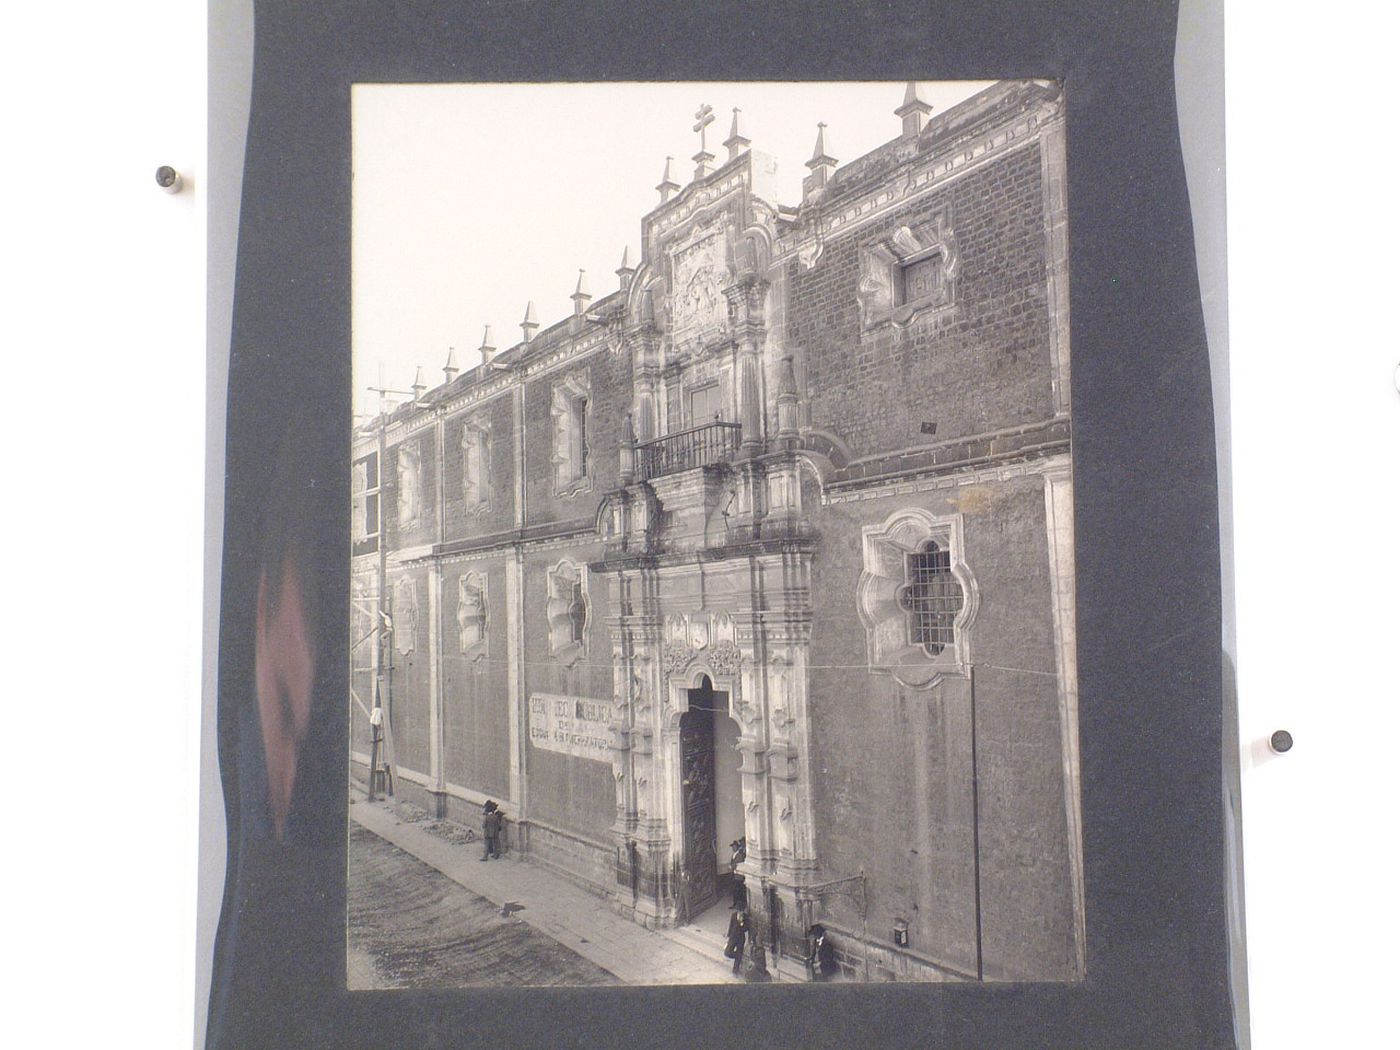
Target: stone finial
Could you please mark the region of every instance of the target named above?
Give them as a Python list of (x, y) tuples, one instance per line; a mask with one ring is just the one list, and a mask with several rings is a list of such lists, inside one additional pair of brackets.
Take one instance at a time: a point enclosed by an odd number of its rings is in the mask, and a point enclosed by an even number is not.
[(423, 371), (422, 366), (417, 366), (413, 382), (411, 387), (414, 401), (420, 400), (428, 388), (423, 376)]
[(741, 151), (750, 145), (750, 140), (742, 135), (740, 128), (740, 107), (734, 107), (732, 111), (733, 115), (729, 134), (723, 145), (728, 149), (728, 160), (733, 161)]
[(522, 321), (520, 325), (523, 334), (523, 338), (526, 343), (530, 342), (539, 328), (535, 307), (533, 301), (529, 301)]
[(693, 126), (693, 131), (698, 132), (700, 136), (700, 149), (692, 158), (696, 163), (694, 179), (701, 179), (710, 174), (710, 166), (715, 156), (706, 149), (706, 129), (715, 119), (712, 107), (707, 104), (702, 104), (695, 114), (696, 122)]
[(804, 199), (809, 198), (826, 187), (828, 181), (838, 162), (836, 158), (828, 154), (825, 142), (825, 133), (826, 124), (819, 122), (817, 136), (812, 157), (805, 165), (812, 173), (803, 181)]
[(916, 83), (912, 80), (907, 82), (903, 103), (893, 112), (903, 120), (902, 136), (907, 138), (918, 136), (922, 130), (925, 117), (932, 111), (932, 107), (918, 98)]
[(484, 328), (482, 344), (479, 348), (483, 364), (490, 364), (498, 352), (494, 342), (491, 325), (487, 324)]
[(449, 352), (446, 363), (443, 368), (444, 378), (444, 384), (450, 384), (456, 377), (460, 370), (455, 353), (455, 347), (449, 347)]
[(672, 179), (672, 165), (673, 157), (667, 156), (662, 180), (656, 187), (660, 195), (660, 202), (665, 204), (674, 193), (680, 189), (680, 185)]
[(625, 415), (623, 435), (619, 443), (619, 483), (624, 487), (632, 482), (635, 476), (636, 464), (636, 436), (631, 413)]
[(620, 288), (624, 293), (628, 291), (633, 277), (637, 271), (632, 259), (630, 245), (624, 248), (624, 254), (619, 268), (615, 271), (619, 279)]
[(574, 314), (577, 318), (585, 313), (592, 297), (585, 270), (580, 269), (575, 291), (571, 296), (574, 303)]

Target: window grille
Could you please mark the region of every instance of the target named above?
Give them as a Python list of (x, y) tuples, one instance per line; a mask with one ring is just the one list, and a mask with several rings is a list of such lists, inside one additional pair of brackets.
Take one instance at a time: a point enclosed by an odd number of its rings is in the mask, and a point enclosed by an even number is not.
[(571, 641), (578, 643), (583, 643), (587, 616), (587, 611), (581, 582), (575, 582), (572, 586), (572, 592), (568, 611), (568, 615), (571, 628)]
[(927, 541), (918, 550), (906, 554), (906, 584), (899, 594), (899, 603), (906, 613), (910, 644), (921, 645), (930, 656), (935, 656), (954, 641), (954, 621), (963, 604), (962, 588), (952, 573), (950, 552), (939, 548), (935, 541)]

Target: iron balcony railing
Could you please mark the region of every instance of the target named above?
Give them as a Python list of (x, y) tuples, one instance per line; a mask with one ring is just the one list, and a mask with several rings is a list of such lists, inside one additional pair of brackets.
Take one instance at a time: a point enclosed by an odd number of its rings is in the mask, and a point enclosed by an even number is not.
[(637, 467), (640, 481), (686, 470), (731, 460), (738, 452), (740, 441), (740, 424), (716, 421), (673, 433), (637, 446)]

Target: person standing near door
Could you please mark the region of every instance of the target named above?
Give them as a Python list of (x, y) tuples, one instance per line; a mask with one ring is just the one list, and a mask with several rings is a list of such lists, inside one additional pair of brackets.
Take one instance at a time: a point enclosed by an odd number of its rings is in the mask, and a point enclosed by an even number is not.
[(746, 909), (739, 909), (731, 915), (724, 954), (726, 958), (733, 960), (733, 973), (738, 976), (742, 971), (742, 965), (745, 946), (750, 932), (750, 926)]

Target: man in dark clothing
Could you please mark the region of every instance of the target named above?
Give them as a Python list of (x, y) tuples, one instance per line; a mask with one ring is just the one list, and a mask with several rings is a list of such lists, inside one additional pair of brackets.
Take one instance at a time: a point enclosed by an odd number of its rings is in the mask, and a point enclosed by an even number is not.
[(813, 981), (829, 981), (840, 971), (835, 959), (834, 947), (824, 927), (820, 924), (815, 924), (808, 930), (809, 952), (807, 963), (809, 973)]
[(729, 925), (725, 953), (725, 957), (733, 960), (733, 973), (737, 975), (741, 973), (745, 945), (749, 935), (750, 927), (747, 910), (741, 909), (732, 913)]
[(496, 803), (488, 799), (483, 808), (483, 816), (482, 821), (484, 846), (481, 861), (500, 858), (499, 840), (503, 819), (502, 815)]
[(731, 879), (731, 909), (745, 909), (747, 904), (747, 894), (743, 876), (738, 873), (738, 867), (746, 858), (746, 839), (742, 837), (728, 844), (731, 851), (730, 867)]
[(766, 953), (761, 943), (756, 939), (752, 942), (749, 966), (745, 971), (745, 981), (749, 983), (772, 983), (773, 977), (766, 965)]

